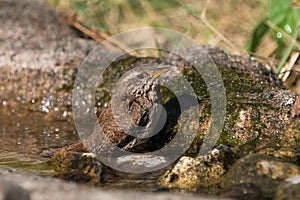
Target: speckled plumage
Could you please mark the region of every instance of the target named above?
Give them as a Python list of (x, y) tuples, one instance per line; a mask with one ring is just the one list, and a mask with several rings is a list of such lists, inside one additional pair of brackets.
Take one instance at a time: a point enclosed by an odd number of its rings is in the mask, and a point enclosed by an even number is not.
[(91, 152), (98, 153), (108, 152), (114, 145), (127, 151), (134, 151), (139, 152), (145, 142), (162, 128), (163, 124), (160, 124), (160, 117), (162, 110), (162, 103), (159, 85), (164, 81), (171, 77), (177, 76), (179, 72), (176, 69), (166, 65), (142, 65), (126, 72), (119, 80), (116, 84), (112, 93), (112, 98), (107, 108), (99, 116), (98, 121), (102, 129), (104, 134), (102, 134), (98, 131), (94, 132), (88, 139), (86, 145)]

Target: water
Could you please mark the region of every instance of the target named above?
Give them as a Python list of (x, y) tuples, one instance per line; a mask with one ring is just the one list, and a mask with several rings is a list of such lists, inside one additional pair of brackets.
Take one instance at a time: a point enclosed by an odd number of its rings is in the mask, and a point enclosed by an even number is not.
[(71, 116), (59, 119), (50, 117), (46, 114), (38, 111), (32, 111), (20, 108), (16, 109), (11, 109), (11, 107), (4, 106), (0, 106), (0, 120), (1, 124), (0, 129), (0, 158), (14, 157), (31, 159), (39, 159), (39, 154), (45, 149), (62, 147), (63, 146), (74, 143), (79, 140)]

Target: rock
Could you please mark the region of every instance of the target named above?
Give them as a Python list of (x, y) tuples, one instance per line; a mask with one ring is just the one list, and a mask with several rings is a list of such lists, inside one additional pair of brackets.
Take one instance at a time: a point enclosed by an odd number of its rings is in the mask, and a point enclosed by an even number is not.
[[(222, 49), (216, 48), (213, 46), (204, 46), (206, 47), (200, 51), (204, 52), (207, 56), (208, 54), (216, 66), (240, 71), (255, 79), (259, 79), (260, 81), (269, 83), (277, 85), (281, 85), (280, 81), (275, 73), (269, 70), (264, 66), (253, 58), (253, 57), (241, 55), (234, 55), (226, 54)], [(182, 60), (177, 58), (179, 57), (173, 54), (169, 54), (164, 57), (164, 61), (169, 63), (175, 66), (188, 66), (191, 65)], [(185, 57), (189, 59), (193, 57), (200, 57), (199, 52), (197, 52), (198, 47), (194, 47), (183, 50), (175, 51), (175, 53), (180, 53), (180, 55)], [(205, 60), (205, 58), (201, 60)]]
[(81, 182), (88, 183), (94, 185), (101, 185), (101, 178), (103, 167), (101, 163), (96, 159), (94, 155), (89, 153), (85, 153), (85, 149), (83, 148), (82, 144), (75, 144), (64, 148), (60, 149), (53, 154), (50, 161), (55, 168), (56, 172), (57, 172), (59, 177), (65, 180), (72, 180), (77, 182)]
[[(223, 144), (232, 146), (241, 157), (254, 152), (270, 155), (281, 158), (282, 157), (296, 161), (300, 135), (298, 130), (300, 125), (299, 118), (292, 119), (289, 113), (297, 95), (295, 92), (283, 89), (277, 86), (278, 82), (273, 73), (269, 72), (253, 59), (246, 56), (241, 57), (232, 55), (225, 54), (222, 50), (208, 46), (185, 49), (181, 51), (180, 55), (184, 55), (190, 58), (201, 59), (205, 53), (210, 55), (212, 59), (217, 66), (222, 77), (226, 91), (226, 115), (225, 124), (219, 139), (218, 144)], [(166, 54), (166, 60), (175, 66), (181, 67), (184, 66), (183, 73), (194, 89), (198, 98), (201, 99), (200, 110), (200, 126), (198, 130), (198, 147), (195, 143), (195, 149), (200, 149), (200, 145), (208, 132), (212, 120), (210, 114), (211, 100), (204, 97), (208, 95), (206, 86), (203, 80), (197, 74), (196, 70), (192, 69), (189, 65), (171, 54)]]
[(182, 156), (172, 169), (168, 170), (164, 175), (159, 178), (159, 184), (164, 187), (171, 188), (192, 189), (196, 189), (201, 187), (205, 188), (206, 187), (213, 186), (219, 184), (223, 179), (228, 169), (229, 165), (232, 161), (232, 153), (227, 146), (221, 145), (211, 151), (207, 155), (192, 157)]
[(255, 200), (264, 199), (262, 192), (259, 187), (256, 186), (252, 184), (245, 183), (243, 184), (234, 185), (220, 192), (219, 196), (223, 198), (230, 198), (242, 200)]
[(289, 200), (300, 199), (300, 175), (298, 175), (293, 177), (285, 179), (277, 188), (276, 191), (275, 200)]
[(41, 2), (32, 0), (26, 0), (22, 1), (14, 0), (1, 0), (0, 5), (1, 9), (0, 14), (1, 27), (0, 32), (0, 51), (1, 55), (0, 60), (0, 67), (5, 66), (9, 66), (15, 68), (52, 68), (56, 66), (60, 66), (74, 64), (80, 64), (90, 50), (97, 44), (93, 41), (80, 38), (78, 33), (70, 27), (66, 26), (64, 22), (60, 19), (58, 13), (42, 4)]
[(17, 184), (0, 178), (0, 200), (30, 200), (30, 196), (29, 192), (22, 187), (18, 185)]
[(136, 171), (136, 172), (140, 171), (145, 168), (148, 168), (149, 170), (150, 171), (155, 168), (160, 166), (165, 163), (170, 163), (169, 158), (163, 156), (145, 155), (129, 155), (125, 156), (121, 156), (116, 158), (114, 165), (118, 168), (128, 168), (133, 169), (130, 171)]
[[(160, 156), (153, 156), (131, 155), (114, 158), (114, 162), (110, 163), (113, 165), (107, 167), (97, 160), (94, 153), (86, 153), (84, 149), (79, 148), (75, 149), (73, 148), (81, 145), (72, 145), (55, 151), (55, 152), (51, 157), (50, 163), (54, 166), (59, 178), (70, 181), (74, 181), (83, 183), (87, 183), (91, 185), (106, 186), (114, 186), (126, 188), (140, 188), (142, 189), (154, 187), (157, 180), (165, 171), (165, 169), (160, 169), (160, 165), (166, 162), (170, 163), (169, 158)], [(144, 167), (149, 169), (149, 172), (145, 173), (139, 173)], [(137, 173), (127, 173), (125, 168), (130, 168), (130, 171), (134, 171)], [(123, 169), (123, 171), (119, 171), (115, 169)]]
[(103, 199), (120, 200), (126, 199), (139, 200), (141, 199), (146, 200), (166, 200), (170, 199), (179, 200), (215, 200), (220, 199), (215, 197), (206, 197), (174, 194), (167, 192), (154, 193), (152, 192), (141, 192), (133, 190), (118, 190), (104, 189), (92, 187), (87, 187), (82, 185), (59, 180), (52, 178), (46, 178), (28, 174), (21, 173), (16, 171), (13, 173), (9, 172), (3, 173), (0, 177), (9, 182), (13, 184), (18, 184), (25, 189), (30, 192), (31, 200), (54, 200), (83, 200), (81, 199), (90, 200), (99, 200)]
[(264, 196), (270, 198), (274, 197), (275, 192), (277, 187), (284, 179), (295, 176), (300, 173), (300, 168), (296, 165), (286, 162), (284, 162), (276, 158), (270, 156), (255, 154), (251, 154), (237, 161), (230, 169), (226, 175), (222, 184), (225, 189), (233, 186), (239, 184), (252, 184), (258, 187), (262, 190)]

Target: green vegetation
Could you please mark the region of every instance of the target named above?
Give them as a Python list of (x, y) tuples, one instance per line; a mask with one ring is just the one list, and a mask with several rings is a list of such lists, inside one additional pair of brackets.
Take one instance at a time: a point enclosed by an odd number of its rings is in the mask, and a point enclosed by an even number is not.
[(275, 52), (275, 55), (281, 59), (275, 72), (279, 73), (284, 64), (287, 60), (293, 49), (300, 51), (300, 9), (296, 7), (293, 8), (291, 5), (292, 1), (271, 0), (269, 4), (268, 12), (266, 17), (261, 21), (257, 24), (253, 31), (251, 39), (246, 47), (249, 52), (255, 52), (263, 37), (267, 36), (267, 33), (271, 32), (273, 37), (272, 38), (276, 41), (277, 45)]
[[(290, 0), (246, 1), (239, 0), (227, 1), (213, 1), (205, 0), (201, 1), (193, 0), (170, 0), (166, 1), (152, 0), (146, 1), (124, 0), (115, 0), (111, 1), (105, 0), (40, 0), (45, 2), (60, 11), (72, 15), (76, 14), (76, 19), (85, 25), (91, 28), (97, 29), (109, 35), (112, 35), (129, 29), (150, 26), (170, 28), (186, 34), (194, 39), (200, 44), (210, 44), (218, 46), (230, 53), (244, 54), (248, 52), (252, 55), (266, 59), (266, 64), (275, 57), (276, 61), (271, 63), (273, 68), (278, 74), (294, 50), (299, 51), (300, 47), (299, 37), (300, 37), (299, 27), (300, 11), (299, 0)], [(275, 43), (271, 48), (264, 43), (271, 44)], [(264, 52), (270, 52), (267, 56)]]
[[(195, 0), (169, 0), (165, 1), (153, 0), (146, 1), (126, 0), (115, 0), (111, 1), (105, 0), (40, 0), (45, 2), (59, 11), (72, 16), (76, 13), (76, 19), (85, 25), (91, 28), (97, 29), (109, 35), (116, 34), (134, 28), (138, 28), (150, 26), (169, 28), (183, 33), (194, 39), (200, 44), (210, 44), (218, 46), (230, 53), (238, 53), (242, 54), (246, 53), (245, 45), (249, 38), (253, 27), (264, 15), (267, 11), (267, 5), (266, 1), (245, 1), (241, 0), (227, 1), (211, 1), (208, 5), (206, 0), (201, 1)], [(219, 33), (214, 32), (204, 23), (194, 15), (201, 15), (203, 8), (207, 5), (206, 17), (209, 22)], [(232, 44), (231, 46), (220, 37), (221, 34), (223, 38), (227, 38)], [(256, 13), (255, 16), (251, 16), (254, 9)], [(190, 8), (193, 12), (189, 12), (187, 8)]]
[(47, 162), (43, 162), (35, 160), (22, 160), (17, 158), (9, 157), (3, 157), (5, 158), (0, 158), (0, 167), (6, 167), (10, 168), (19, 169), (32, 172), (37, 173), (40, 175), (51, 176), (54, 174), (53, 169), (49, 163)]

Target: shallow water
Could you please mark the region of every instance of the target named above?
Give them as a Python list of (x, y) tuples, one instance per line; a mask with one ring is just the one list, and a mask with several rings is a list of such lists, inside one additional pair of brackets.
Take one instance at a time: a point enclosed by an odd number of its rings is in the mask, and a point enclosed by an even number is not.
[(68, 116), (62, 119), (54, 119), (39, 111), (32, 111), (24, 109), (20, 109), (14, 110), (9, 107), (4, 106), (0, 106), (0, 120), (1, 124), (0, 129), (0, 140), (1, 148), (0, 157), (4, 157), (37, 158), (41, 151), (45, 149), (61, 147), (78, 141), (78, 136), (76, 132), (72, 118)]

